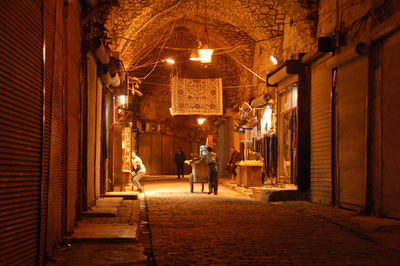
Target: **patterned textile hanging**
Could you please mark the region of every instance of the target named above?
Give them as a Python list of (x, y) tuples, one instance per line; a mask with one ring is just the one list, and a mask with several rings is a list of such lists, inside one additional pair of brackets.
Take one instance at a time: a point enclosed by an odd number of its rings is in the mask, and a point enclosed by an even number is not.
[(171, 105), (172, 109), (171, 114), (174, 115), (223, 115), (222, 82), (222, 78), (208, 79), (187, 79), (175, 77), (171, 79)]

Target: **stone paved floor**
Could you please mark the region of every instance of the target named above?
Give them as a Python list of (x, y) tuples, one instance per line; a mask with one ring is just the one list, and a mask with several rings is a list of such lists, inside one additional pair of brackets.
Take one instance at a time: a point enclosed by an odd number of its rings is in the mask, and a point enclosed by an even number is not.
[[(115, 217), (83, 217), (79, 222), (79, 226), (84, 227), (88, 234), (85, 240), (66, 239), (64, 244), (60, 245), (47, 259), (45, 265), (50, 266), (62, 266), (66, 265), (77, 266), (86, 265), (90, 266), (95, 265), (147, 265), (146, 258), (143, 253), (144, 249), (143, 244), (134, 240), (126, 239), (126, 232), (115, 232), (116, 228), (120, 229), (119, 225), (126, 226), (134, 226), (135, 229), (139, 218), (139, 200), (125, 200), (113, 198), (111, 201), (115, 200), (119, 205), (117, 209)], [(99, 228), (95, 225), (102, 225), (101, 229), (111, 231), (112, 238), (98, 239), (98, 234), (103, 235), (103, 232), (95, 232)], [(91, 232), (93, 239), (90, 239)], [(135, 234), (130, 237), (135, 237)]]
[(195, 193), (190, 193), (188, 181), (145, 181), (146, 200), (153, 243), (154, 254), (157, 265), (250, 265), (400, 265), (400, 253), (391, 247), (382, 245), (364, 234), (323, 217), (318, 214), (324, 210), (332, 217), (338, 216), (338, 220), (346, 218), (342, 210), (338, 210), (331, 207), (318, 207), (322, 210), (311, 209), (307, 211), (312, 204), (306, 202), (293, 204), (260, 202), (231, 190), (220, 187), (218, 196), (200, 193), (200, 186), (195, 187)]

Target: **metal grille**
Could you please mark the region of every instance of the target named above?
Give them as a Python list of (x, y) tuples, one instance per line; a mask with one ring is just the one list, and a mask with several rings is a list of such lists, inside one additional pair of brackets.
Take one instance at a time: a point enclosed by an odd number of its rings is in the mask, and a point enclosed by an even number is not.
[(39, 261), (40, 235), (40, 210), (42, 151), (42, 109), (43, 93), (42, 74), (43, 64), (42, 1), (0, 1), (0, 7), (2, 14), (0, 18), (0, 82), (1, 86), (0, 93), (0, 224), (0, 264), (7, 265), (11, 263), (16, 265), (29, 264), (33, 265)]
[(316, 202), (328, 204), (332, 202), (332, 166), (331, 155), (332, 151), (331, 144), (332, 135), (331, 126), (332, 121), (331, 108), (331, 89), (332, 85), (331, 78), (331, 70), (325, 67), (326, 57), (324, 57), (312, 65), (311, 90), (311, 198), (313, 202)]

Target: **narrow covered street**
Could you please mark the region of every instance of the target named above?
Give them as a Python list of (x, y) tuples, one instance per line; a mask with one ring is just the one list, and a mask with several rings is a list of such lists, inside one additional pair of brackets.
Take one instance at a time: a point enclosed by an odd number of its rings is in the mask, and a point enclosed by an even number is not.
[(0, 179), (0, 265), (325, 265), (400, 265), (400, 108), (396, 108), (400, 101), (400, 0), (14, 0), (0, 0)]

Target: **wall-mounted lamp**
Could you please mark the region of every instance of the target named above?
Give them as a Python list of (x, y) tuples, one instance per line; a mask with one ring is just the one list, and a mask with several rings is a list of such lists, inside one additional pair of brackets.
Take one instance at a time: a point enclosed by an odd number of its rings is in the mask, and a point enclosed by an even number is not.
[(277, 65), (278, 63), (277, 59), (272, 55), (271, 54), (270, 59), (274, 65)]

